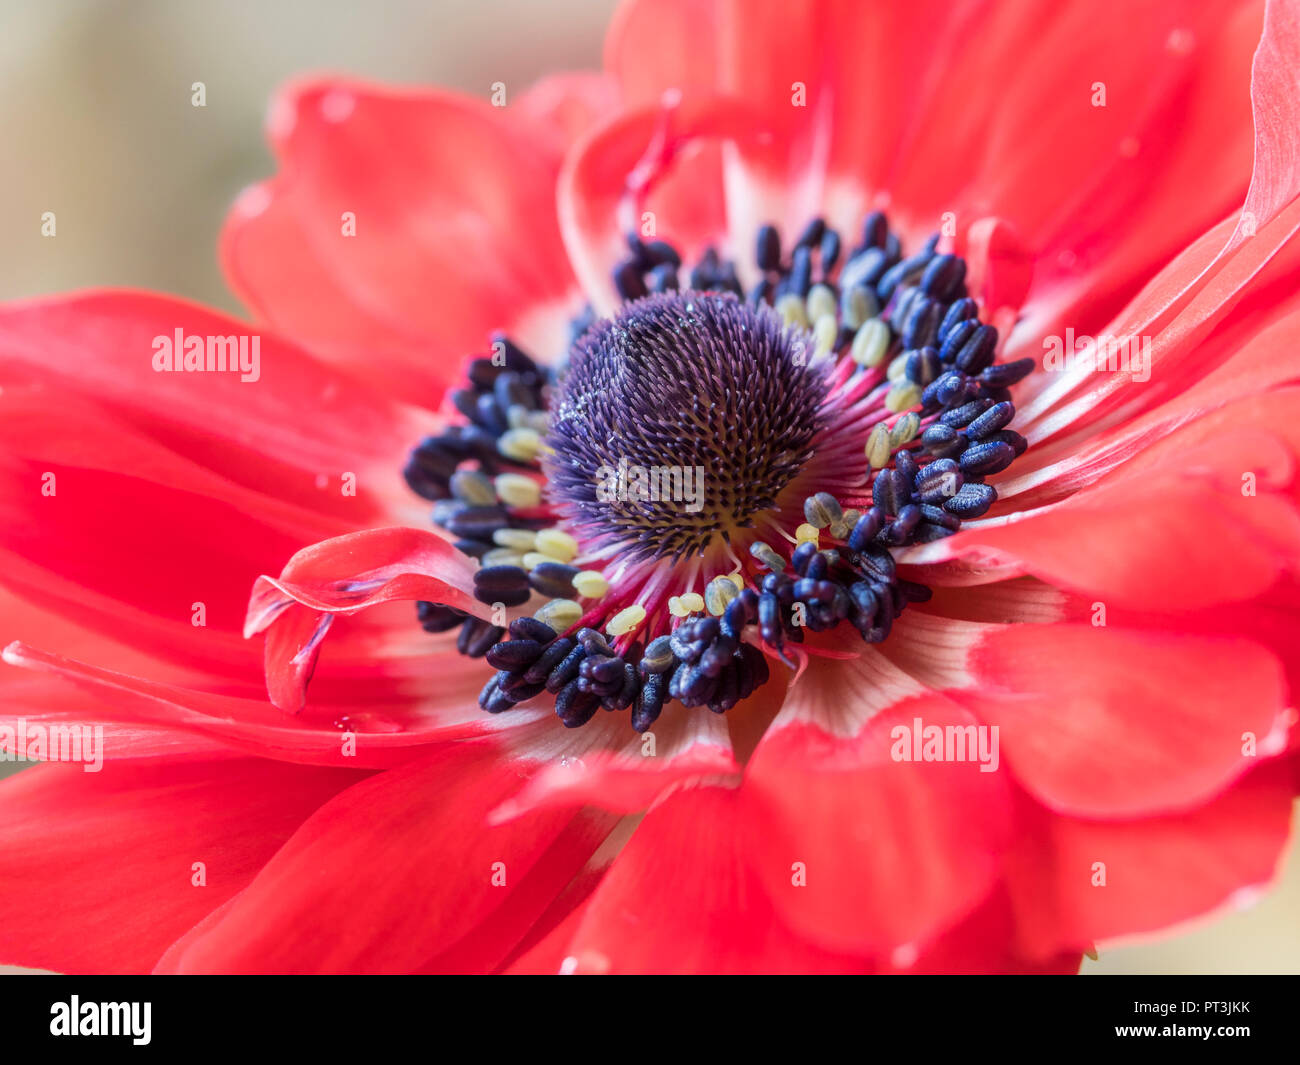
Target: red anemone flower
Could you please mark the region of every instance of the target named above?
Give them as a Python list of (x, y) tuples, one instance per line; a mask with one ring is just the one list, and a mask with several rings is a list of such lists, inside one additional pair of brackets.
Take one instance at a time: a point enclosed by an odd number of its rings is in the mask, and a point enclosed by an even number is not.
[[(158, 294), (97, 292), (9, 305), (0, 316), (5, 521), (0, 526), (8, 632), (0, 744), (50, 761), (1, 785), (0, 962), (67, 971), (1072, 972), (1092, 943), (1152, 932), (1251, 896), (1273, 878), (1290, 830), (1300, 585), (1300, 162), (1300, 20), (1289, 4), (664, 2), (628, 4), (610, 30), (604, 73), (555, 76), (503, 102), (326, 79), (292, 85), (270, 110), (278, 175), (239, 198), (222, 239), (222, 261), (255, 326)], [(63, 765), (72, 739), (96, 741), (103, 764)]]

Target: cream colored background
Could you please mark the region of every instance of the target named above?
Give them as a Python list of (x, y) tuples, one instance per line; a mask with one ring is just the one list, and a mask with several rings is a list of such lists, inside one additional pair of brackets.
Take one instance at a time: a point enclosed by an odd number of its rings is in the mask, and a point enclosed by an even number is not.
[[(336, 0), (0, 0), (0, 139), (5, 161), (0, 170), (0, 296), (8, 299), (86, 286), (125, 285), (159, 289), (237, 311), (220, 277), (213, 248), (225, 210), (242, 186), (271, 172), (260, 129), (267, 97), (282, 79), (308, 70), (334, 70), (397, 82), (439, 83), (486, 96), (494, 80), (521, 87), (546, 70), (598, 65), (602, 34), (613, 0), (389, 0), (347, 3)], [(1250, 912), (1230, 914), (1160, 943), (1106, 951), (1099, 963), (1085, 962), (1085, 973), (1300, 972), (1300, 875), (1293, 855), (1289, 880)], [(58, 238), (41, 238), (39, 216), (48, 209), (57, 212)], [(207, 108), (190, 106), (190, 85), (197, 80), (207, 84)]]

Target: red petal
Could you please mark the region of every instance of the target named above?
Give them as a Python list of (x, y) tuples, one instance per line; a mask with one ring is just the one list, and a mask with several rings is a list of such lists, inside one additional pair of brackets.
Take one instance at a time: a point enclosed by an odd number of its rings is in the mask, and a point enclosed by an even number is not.
[[(971, 688), (949, 694), (971, 707), (984, 722), (999, 727), (1002, 756), (1018, 780), (1048, 808), (1082, 816), (1109, 817), (1162, 813), (1204, 802), (1281, 745), (1287, 692), (1275, 657), (1251, 640), (1077, 625), (1015, 626), (990, 633), (970, 657)], [(1242, 753), (1246, 735), (1253, 735), (1258, 752)]]
[[(1294, 202), (1249, 240), (1225, 253), (1219, 249), (1231, 226), (1226, 222), (1197, 242), (1159, 274), (1100, 335), (1150, 341), (1149, 357), (1141, 358), (1137, 367), (1113, 373), (1105, 362), (1099, 369), (1086, 359), (1058, 375), (1019, 411), (1017, 424), (1035, 444), (1064, 432), (1085, 430), (1100, 419), (1141, 413), (1164, 397), (1159, 391), (1146, 388), (1146, 380), (1153, 376), (1160, 381), (1190, 381), (1194, 378), (1180, 376), (1203, 370), (1204, 341), (1225, 319), (1275, 268), (1274, 259), (1284, 260), (1300, 225), (1300, 202)], [(1019, 354), (1008, 347), (1008, 356)]]
[[(1044, 258), (1044, 282), (1093, 270), (1118, 254), (1131, 283), (1238, 202), (1246, 177), (1250, 144), (1244, 90), (1250, 55), (1259, 35), (1259, 14), (1229, 3), (1203, 3), (1193, 8), (1154, 4), (1135, 9), (1121, 0), (1055, 4), (1050, 11), (993, 3), (965, 9), (969, 21), (946, 20), (951, 29), (911, 68), (898, 71), (896, 84), (918, 85), (904, 144), (896, 147), (896, 169), (886, 183), (897, 200), (928, 220), (950, 210), (960, 219), (972, 210), (1009, 221)], [(942, 5), (921, 5), (908, 12), (916, 21), (915, 37), (925, 49), (925, 20), (938, 21)], [(1064, 270), (1046, 256), (1068, 248), (1072, 264)], [(1144, 233), (1146, 248), (1123, 242), (1132, 228)]]
[[(396, 395), (432, 406), (460, 369), (463, 353), (486, 348), (491, 331), (506, 328), (528, 345), (541, 341), (540, 357), (552, 357), (549, 345), (563, 334), (566, 306), (574, 302), (574, 283), (559, 237), (553, 198), (561, 145), (546, 140), (547, 127), (526, 130), (503, 109), (469, 97), (429, 90), (392, 90), (338, 80), (292, 84), (273, 105), (268, 131), (281, 173), (241, 197), (222, 237), (222, 258), (231, 283), (258, 315), (322, 355), (360, 367)], [(345, 212), (355, 217), (355, 236), (344, 236)]]
[[(1206, 341), (1198, 346), (1196, 372), (1164, 378), (1154, 390), (1158, 395), (1138, 409), (1130, 405), (1129, 416), (1103, 433), (1085, 429), (1079, 434), (1042, 441), (1016, 463), (1014, 476), (998, 481), (999, 499), (1023, 510), (1055, 501), (1100, 480), (1120, 464), (1144, 453), (1164, 460), (1169, 446), (1181, 446), (1188, 422), (1199, 422), (1190, 432), (1204, 439), (1207, 427), (1218, 426), (1232, 432), (1263, 427), (1300, 443), (1288, 430), (1296, 421), (1288, 409), (1296, 401), (1283, 387), (1300, 381), (1300, 299), (1289, 293), (1300, 276), (1300, 243), (1294, 243), (1270, 268), (1267, 282), (1253, 289)], [(1256, 408), (1240, 403), (1253, 398)]]
[(628, 109), (659, 105), (665, 90), (675, 89), (692, 96), (712, 95), (715, 90), (718, 39), (722, 14), (717, 4), (700, 3), (695, 0), (634, 0), (619, 5), (606, 35), (604, 65), (619, 81)]
[(611, 815), (587, 812), (574, 817), (512, 891), (509, 904), (500, 907), (486, 920), (472, 929), (462, 939), (421, 966), (420, 973), (491, 973), (503, 967), (520, 947), (528, 943), (538, 925), (545, 926), (553, 909), (588, 881), (585, 868), (619, 819)]
[[(360, 777), (359, 773), (243, 760), (179, 765), (116, 765), (102, 776), (66, 766), (37, 767), (0, 783), (6, 843), (0, 851), (0, 961), (67, 972), (124, 973), (149, 971), (171, 941), (245, 887), (277, 849), (316, 808)], [(207, 886), (194, 886), (195, 864), (202, 862)]]
[(1295, 72), (1300, 63), (1300, 14), (1293, 5), (1279, 0), (1268, 0), (1265, 11), (1264, 31), (1254, 58), (1251, 81), (1256, 146), (1254, 171), (1234, 243), (1253, 236), (1250, 227), (1265, 224), (1276, 216), (1300, 194), (1300, 156), (1293, 133), (1300, 125), (1300, 94), (1296, 90)]
[[(871, 717), (854, 734), (831, 734), (826, 723), (844, 719), (843, 708), (860, 706), (873, 678), (863, 659), (820, 663), (793, 686), (785, 714), (792, 723), (770, 729), (753, 756), (741, 793), (744, 822), (759, 874), (783, 921), (804, 936), (830, 949), (879, 953), (934, 935), (973, 908), (992, 885), (1007, 831), (1008, 796), (1004, 774), (982, 772), (975, 763), (894, 761), (895, 728), (912, 729), (916, 717), (926, 726), (968, 726), (975, 719), (937, 694), (907, 699)], [(806, 886), (795, 885), (796, 862), (806, 868)]]
[(586, 871), (572, 882), (556, 900), (519, 945), (517, 952), (503, 964), (503, 971), (512, 975), (554, 975), (560, 973), (569, 954), (569, 944), (585, 916), (587, 902), (604, 875), (602, 870)]
[[(1281, 766), (1263, 767), (1208, 805), (1172, 816), (1120, 823), (1093, 822), (1046, 816), (1028, 824), (1009, 860), (1009, 882), (1023, 949), (1040, 957), (1065, 949), (1080, 950), (1097, 941), (1155, 931), (1200, 915), (1224, 903), (1246, 904), (1257, 890), (1273, 878), (1287, 843), (1292, 797)], [(1105, 885), (1099, 886), (1097, 863), (1104, 863)]]
[[(245, 592), (262, 567), (278, 554), (282, 559), (300, 542), (225, 503), (190, 493), (161, 489), (125, 474), (91, 471), (51, 464), (25, 465), (24, 475), (3, 483), (3, 557), (6, 584), (39, 604), (115, 633), (118, 637), (220, 675), (253, 682), (257, 660), (239, 638), (238, 623), (246, 601)], [(58, 494), (51, 499), (40, 496), (43, 473), (54, 473)], [(29, 514), (35, 520), (19, 522), (16, 517)]]
[(528, 136), (534, 137), (543, 132), (547, 141), (563, 149), (569, 148), (619, 108), (619, 89), (613, 79), (603, 74), (580, 72), (549, 75), (534, 83), (517, 99), (509, 103), (508, 116), (516, 120)]
[[(682, 88), (688, 102), (721, 92), (753, 103), (769, 117), (780, 138), (781, 167), (774, 175), (767, 160), (749, 169), (750, 195), (767, 201), (750, 223), (783, 223), (789, 238), (807, 216), (820, 210), (841, 226), (857, 226), (864, 208), (887, 201), (898, 224), (920, 237), (951, 219), (961, 232), (977, 218), (996, 217), (1013, 224), (1042, 260), (1039, 295), (1088, 274), (1069, 294), (1069, 302), (1089, 301), (1094, 326), (1115, 309), (1152, 268), (1236, 204), (1246, 183), (1250, 146), (1244, 91), (1251, 51), (1259, 38), (1258, 8), (1221, 3), (1191, 9), (1088, 2), (1054, 4), (1050, 12), (1006, 4), (762, 2), (629, 5), (612, 28), (606, 57), (632, 102), (652, 102), (666, 88)], [(1092, 106), (1098, 81), (1107, 87), (1106, 107)], [(1070, 262), (1056, 263), (1056, 251), (1069, 251)]]
[[(383, 512), (401, 489), (400, 458), (429, 423), (359, 380), (318, 363), (299, 348), (255, 326), (189, 303), (151, 294), (114, 291), (8, 305), (0, 315), (0, 379), (8, 389), (21, 383), (23, 393), (12, 397), (24, 417), (43, 400), (50, 416), (57, 419), (65, 396), (84, 417), (97, 407), (112, 420), (95, 439), (99, 445), (124, 426), (226, 480), (271, 497), (265, 505), (291, 503), (361, 524)], [(158, 338), (174, 342), (177, 329), (186, 338), (259, 336), (258, 379), (247, 381), (232, 372), (156, 372), (152, 365)], [(53, 425), (31, 439), (65, 460), (93, 466), (104, 464), (104, 455), (76, 437), (64, 440)], [(345, 470), (358, 474), (357, 495), (321, 491), (316, 478), (327, 475), (335, 486)], [(177, 462), (174, 456), (159, 455), (149, 465)], [(132, 466), (132, 472), (147, 478), (153, 471)]]
[(5, 648), (4, 659), (10, 665), (57, 675), (94, 699), (50, 687), (5, 685), (10, 714), (0, 715), (0, 723), (9, 724), (15, 715), (67, 723), (105, 723), (107, 758), (139, 757), (161, 749), (172, 754), (210, 751), (215, 740), (222, 750), (309, 764), (381, 768), (409, 761), (430, 744), (463, 739), (525, 725), (547, 716), (545, 708), (492, 717), (479, 710), (475, 699), (484, 679), (476, 664), (460, 657), (423, 660), (424, 671), (437, 677), (432, 692), (415, 694), (389, 689), (387, 678), (375, 670), (362, 696), (321, 706), (318, 712), (292, 716), (278, 711), (263, 699), (242, 698), (189, 689), (125, 675), (14, 643)]
[(717, 787), (677, 791), (648, 813), (586, 905), (561, 971), (582, 973), (748, 973), (863, 972), (869, 967), (866, 959), (821, 950), (783, 926), (753, 869), (742, 838), (743, 830), (735, 792)]
[(485, 815), (520, 784), (520, 767), (503, 760), (494, 745), (471, 742), (447, 745), (426, 758), (368, 779), (337, 796), (307, 821), (218, 920), (175, 945), (160, 968), (173, 972), (409, 972), (420, 969), (506, 907), (536, 907), (526, 890), (529, 874), (540, 862), (556, 860), (552, 847), (568, 850), (574, 872), (591, 856), (589, 834), (566, 834), (572, 814), (538, 813), (501, 826), (486, 827)]
[[(6, 585), (47, 607), (128, 641), (222, 675), (252, 681), (261, 667), (237, 634), (251, 580), (306, 542), (386, 519), (409, 498), (398, 471), (403, 453), (425, 424), (361, 384), (317, 364), (302, 352), (267, 334), (260, 338), (260, 378), (246, 383), (228, 372), (154, 372), (154, 338), (249, 335), (250, 326), (173, 299), (128, 293), (108, 293), (8, 307), (0, 315), (0, 428), (7, 457), (0, 461), (0, 549)], [(346, 497), (338, 487), (347, 472), (356, 478), (358, 494)], [(195, 603), (202, 603), (206, 616), (194, 625)]]
[(1039, 958), (1027, 957), (1017, 941), (1016, 915), (1006, 890), (998, 889), (964, 921), (920, 949), (912, 948), (896, 951), (885, 971), (909, 974), (972, 975), (1006, 974), (1073, 975), (1077, 973), (1082, 959), (1080, 947)]

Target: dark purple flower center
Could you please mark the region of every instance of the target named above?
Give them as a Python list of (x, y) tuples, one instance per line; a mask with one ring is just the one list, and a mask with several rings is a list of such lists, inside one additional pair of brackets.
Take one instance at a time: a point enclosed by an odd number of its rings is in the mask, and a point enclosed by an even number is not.
[(625, 305), (616, 317), (598, 322), (577, 340), (551, 401), (550, 454), (544, 461), (552, 499), (569, 507), (586, 540), (594, 544), (619, 543), (637, 557), (675, 557), (701, 553), (718, 537), (727, 540), (735, 529), (752, 527), (755, 514), (770, 509), (810, 456), (812, 442), (824, 423), (825, 367), (811, 364), (806, 346), (767, 305), (749, 306), (729, 294), (690, 291), (647, 296)]
[[(682, 260), (670, 245), (632, 238), (612, 278), (625, 303), (613, 317), (596, 321), (589, 311), (577, 321), (566, 367), (551, 375), (505, 338), (495, 339), (493, 356), (471, 361), (466, 386), (451, 395), (464, 421), (417, 446), (405, 472), (412, 489), (435, 503), (434, 520), (483, 565), (475, 574), (475, 595), (502, 615), (490, 622), (436, 603), (419, 603), (420, 623), (433, 633), (459, 626), (458, 648), (497, 669), (481, 693), (482, 708), (499, 714), (549, 692), (565, 726), (583, 725), (599, 710), (630, 711), (634, 729), (650, 728), (670, 700), (722, 713), (768, 679), (770, 657), (792, 665), (807, 634), (850, 624), (868, 644), (886, 640), (900, 611), (931, 593), (896, 573), (894, 550), (950, 536), (993, 506), (998, 494), (985, 480), (1008, 466), (1028, 445), (1014, 430), (1010, 388), (1033, 368), (1032, 360), (995, 365), (998, 337), (966, 290), (964, 260), (938, 251), (935, 237), (908, 256), (880, 213), (865, 219), (860, 241), (843, 256), (840, 235), (816, 218), (785, 255), (772, 226), (757, 234), (756, 281), (745, 296), (734, 264), (707, 250), (681, 283)], [(506, 623), (505, 609), (527, 604), (532, 614)]]

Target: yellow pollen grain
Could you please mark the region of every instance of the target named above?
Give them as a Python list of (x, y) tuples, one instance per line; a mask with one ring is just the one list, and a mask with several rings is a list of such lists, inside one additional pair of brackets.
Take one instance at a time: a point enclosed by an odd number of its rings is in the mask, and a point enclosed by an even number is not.
[(795, 326), (807, 328), (809, 324), (806, 312), (805, 302), (797, 295), (790, 292), (778, 299), (774, 307), (777, 314), (781, 316), (786, 326)]
[(809, 292), (806, 303), (806, 308), (808, 320), (815, 322), (827, 316), (835, 318), (837, 308), (835, 294), (826, 284), (819, 284), (813, 286)]
[(887, 352), (891, 339), (889, 326), (879, 318), (870, 318), (860, 327), (855, 335), (850, 351), (851, 357), (855, 363), (869, 368), (878, 366)]
[(870, 319), (878, 313), (878, 303), (872, 291), (861, 285), (857, 285), (850, 289), (845, 302), (845, 323), (850, 329), (858, 330)]
[(915, 412), (909, 411), (896, 421), (889, 434), (891, 448), (896, 448), (910, 442), (917, 436), (920, 426), (920, 416)]
[(727, 576), (720, 576), (710, 581), (705, 590), (704, 597), (704, 603), (709, 613), (715, 616), (721, 616), (730, 602), (739, 594), (739, 587)]
[(646, 609), (637, 603), (618, 612), (606, 625), (606, 632), (612, 636), (620, 636), (632, 632), (643, 622), (646, 616)]
[(466, 471), (460, 471), (453, 475), (450, 484), (453, 495), (471, 505), (490, 506), (497, 502), (497, 494), (491, 481), (481, 473)]
[(609, 584), (600, 572), (593, 570), (586, 570), (580, 572), (573, 577), (572, 582), (578, 593), (584, 598), (597, 599), (601, 598), (609, 592)]
[(525, 508), (539, 506), (541, 499), (541, 488), (537, 481), (524, 475), (507, 473), (499, 475), (494, 479), (494, 486), (500, 499), (509, 506)]
[(802, 523), (796, 530), (795, 534), (797, 543), (811, 542), (815, 544), (819, 543), (820, 535), (820, 531), (816, 527), (809, 523)]
[(814, 356), (819, 358), (833, 352), (839, 332), (839, 327), (836, 318), (832, 314), (822, 316), (816, 320), (814, 331)]
[(503, 456), (519, 462), (534, 462), (545, 447), (541, 434), (534, 429), (525, 427), (523, 428), (511, 428), (501, 435), (497, 443), (497, 449)]
[(923, 390), (917, 385), (910, 382), (895, 385), (885, 397), (885, 407), (893, 413), (899, 413), (919, 404)]
[(536, 536), (536, 545), (538, 550), (562, 562), (569, 562), (577, 555), (579, 548), (578, 542), (570, 535), (557, 528), (539, 530)]
[(892, 452), (889, 428), (882, 422), (878, 422), (873, 428), (868, 438), (865, 450), (866, 459), (870, 467), (877, 470), (882, 469), (889, 461)]
[(559, 563), (563, 565), (564, 561), (552, 555), (537, 551), (532, 551), (522, 555), (521, 562), (524, 569), (531, 570), (542, 564), (549, 563)]
[(536, 534), (530, 530), (505, 528), (496, 530), (493, 534), (493, 539), (495, 543), (504, 548), (508, 548), (522, 553), (532, 552), (535, 546)]
[(833, 538), (841, 541), (846, 540), (861, 516), (861, 512), (855, 508), (844, 511), (840, 520), (831, 524), (829, 528), (830, 533)]
[(583, 614), (582, 606), (575, 601), (567, 599), (554, 599), (547, 603), (534, 614), (535, 618), (549, 626), (558, 633), (566, 630), (579, 621)]
[(691, 592), (683, 595), (670, 597), (668, 604), (669, 611), (674, 617), (681, 618), (687, 617), (693, 613), (698, 613), (704, 609), (704, 601), (701, 595)]

